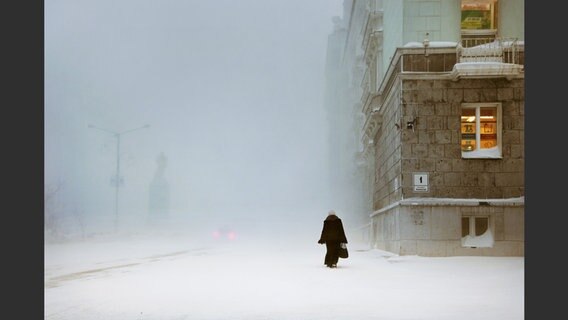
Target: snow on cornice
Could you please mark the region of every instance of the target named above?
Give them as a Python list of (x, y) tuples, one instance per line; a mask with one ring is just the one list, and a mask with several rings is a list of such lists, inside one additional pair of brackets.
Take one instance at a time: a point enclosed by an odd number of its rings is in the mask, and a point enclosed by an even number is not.
[(525, 202), (523, 195), (522, 197), (510, 198), (496, 198), (492, 199), (478, 198), (435, 198), (423, 197), (409, 198), (398, 201), (371, 213), (370, 217), (380, 214), (398, 206), (426, 206), (424, 205), (433, 206), (477, 206), (481, 205), (498, 206), (523, 206)]
[(474, 61), (470, 62), (461, 62), (454, 65), (452, 72), (452, 77), (456, 79), (460, 77), (467, 77), (471, 78), (480, 77), (506, 77), (506, 78), (522, 74), (523, 66), (518, 64), (489, 61)]

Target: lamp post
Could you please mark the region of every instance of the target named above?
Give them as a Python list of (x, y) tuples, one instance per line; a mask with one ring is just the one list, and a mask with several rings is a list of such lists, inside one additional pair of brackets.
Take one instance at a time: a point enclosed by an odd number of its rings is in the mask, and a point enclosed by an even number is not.
[(116, 139), (116, 161), (115, 184), (115, 232), (119, 231), (118, 230), (118, 215), (119, 197), (120, 175), (120, 140), (122, 135), (141, 129), (148, 128), (151, 126), (149, 124), (139, 127), (132, 129), (126, 130), (121, 132), (117, 132), (110, 130), (102, 128), (89, 124), (88, 128), (96, 129), (102, 131), (112, 134)]

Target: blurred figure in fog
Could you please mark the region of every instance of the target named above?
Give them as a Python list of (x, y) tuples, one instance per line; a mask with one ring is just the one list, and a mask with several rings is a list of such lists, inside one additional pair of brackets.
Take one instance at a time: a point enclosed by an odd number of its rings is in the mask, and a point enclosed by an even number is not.
[(327, 249), (324, 261), (324, 263), (327, 267), (332, 268), (337, 267), (337, 263), (339, 258), (339, 251), (341, 243), (347, 243), (346, 237), (341, 219), (337, 216), (334, 210), (330, 210), (326, 219), (324, 220), (323, 227), (320, 238), (318, 241), (319, 244), (326, 244), (326, 249)]
[(158, 156), (156, 160), (157, 167), (149, 188), (149, 201), (148, 205), (149, 219), (150, 223), (155, 226), (167, 221), (169, 210), (169, 186), (165, 176), (165, 169), (167, 165), (167, 159), (164, 153), (162, 151)]

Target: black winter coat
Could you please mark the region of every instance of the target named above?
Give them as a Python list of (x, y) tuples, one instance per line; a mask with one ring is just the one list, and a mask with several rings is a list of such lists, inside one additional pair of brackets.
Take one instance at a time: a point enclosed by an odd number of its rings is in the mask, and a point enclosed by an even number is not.
[(322, 244), (330, 242), (341, 243), (348, 243), (346, 237), (341, 219), (335, 215), (329, 215), (324, 221), (322, 232), (318, 243)]

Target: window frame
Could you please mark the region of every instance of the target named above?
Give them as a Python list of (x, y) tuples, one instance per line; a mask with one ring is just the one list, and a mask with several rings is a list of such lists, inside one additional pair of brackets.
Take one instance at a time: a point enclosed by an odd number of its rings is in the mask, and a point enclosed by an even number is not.
[[(494, 244), (494, 240), (493, 231), (491, 225), (492, 220), (490, 215), (461, 215), (461, 223), (462, 223), (461, 227), (463, 230), (463, 219), (468, 217), (468, 234), (464, 236), (462, 234), (461, 239), (462, 243), (462, 247), (469, 248), (492, 248)], [(488, 233), (491, 238), (491, 245), (469, 245), (465, 244), (465, 239), (468, 235), (474, 242), (476, 238), (482, 237), (486, 234), (484, 233)], [(485, 232), (479, 235), (476, 235), (476, 224), (475, 219), (483, 218), (487, 219), (487, 228)]]
[[(502, 159), (503, 157), (502, 137), (503, 133), (502, 126), (503, 121), (502, 118), (502, 104), (498, 102), (485, 102), (483, 103), (462, 103), (460, 111), (460, 136), (459, 140), (462, 159)], [(496, 144), (495, 148), (483, 149), (481, 147), (481, 109), (481, 108), (496, 108), (497, 117), (496, 122)], [(475, 149), (471, 151), (465, 151), (462, 147), (462, 127), (462, 117), (464, 109), (475, 109)]]
[[(481, 5), (485, 5), (489, 6), (489, 10), (476, 10), (474, 9), (470, 10), (464, 9), (464, 6), (467, 6), (469, 1), (465, 1), (461, 0), (460, 3), (460, 29), (464, 32), (469, 32), (474, 33), (478, 32), (481, 34), (488, 31), (496, 31), (498, 27), (499, 19), (498, 21), (499, 14), (498, 9), (499, 7), (498, 0), (484, 0), (474, 1)], [(464, 11), (474, 11), (483, 12), (487, 11), (489, 15), (489, 27), (483, 28), (482, 21), (479, 22), (480, 26), (477, 28), (462, 28), (465, 21), (469, 18), (477, 18), (483, 20), (484, 18), (477, 15), (468, 15), (464, 17)]]

